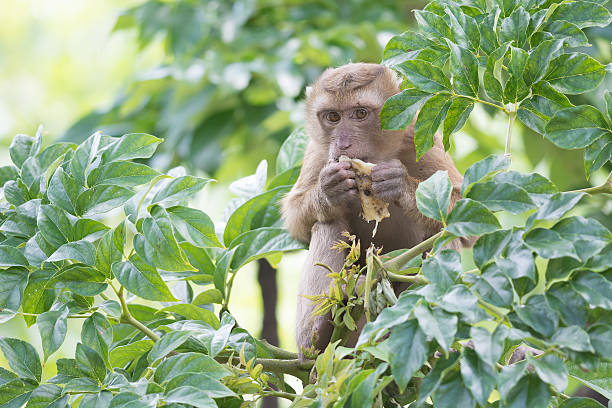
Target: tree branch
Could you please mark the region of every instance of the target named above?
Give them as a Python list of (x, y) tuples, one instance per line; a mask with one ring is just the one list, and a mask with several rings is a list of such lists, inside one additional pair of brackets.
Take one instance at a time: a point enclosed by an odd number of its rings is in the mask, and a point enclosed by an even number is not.
[(610, 173), (610, 174), (605, 182), (601, 185), (593, 187), (570, 191), (573, 192), (584, 192), (592, 195), (595, 194), (612, 194), (612, 173)]
[[(271, 359), (261, 358), (256, 358), (253, 363), (254, 365), (261, 364), (265, 371), (279, 372), (291, 375), (301, 380), (305, 383), (309, 382), (310, 371), (314, 365), (314, 360), (302, 360), (298, 359), (288, 360)], [(229, 356), (218, 356), (214, 359), (221, 363), (226, 363), (231, 360)], [(240, 358), (237, 356), (232, 356), (231, 361), (233, 365), (240, 365)]]
[(400, 270), (401, 266), (403, 265), (415, 257), (432, 248), (435, 241), (444, 234), (445, 230), (442, 230), (419, 244), (413, 247), (404, 253), (394, 258), (383, 263), (383, 267), (387, 270), (392, 270), (396, 271)]

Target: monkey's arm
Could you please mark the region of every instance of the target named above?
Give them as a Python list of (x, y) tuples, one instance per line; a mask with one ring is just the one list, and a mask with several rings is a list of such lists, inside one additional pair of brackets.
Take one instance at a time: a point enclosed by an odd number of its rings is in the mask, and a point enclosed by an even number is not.
[(344, 211), (348, 208), (352, 208), (357, 198), (357, 192), (355, 188), (354, 173), (350, 168), (350, 163), (326, 162), (327, 154), (316, 147), (314, 143), (310, 141), (305, 154), (304, 161), (299, 178), (292, 189), (282, 202), (282, 211), (286, 226), (293, 237), (307, 244), (311, 239), (311, 230), (315, 222), (328, 223), (343, 218)]

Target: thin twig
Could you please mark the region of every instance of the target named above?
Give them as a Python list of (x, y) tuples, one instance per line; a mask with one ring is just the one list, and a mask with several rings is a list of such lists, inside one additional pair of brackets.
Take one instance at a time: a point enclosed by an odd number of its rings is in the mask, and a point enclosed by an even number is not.
[(612, 194), (612, 173), (610, 173), (610, 174), (605, 182), (601, 185), (593, 187), (581, 189), (570, 191), (571, 192), (584, 192), (592, 195), (595, 194)]
[(387, 270), (392, 270), (396, 271), (400, 270), (401, 266), (405, 264), (412, 259), (420, 255), (424, 252), (432, 248), (435, 241), (445, 233), (444, 229), (429, 238), (400, 255), (394, 258), (383, 263), (383, 267)]

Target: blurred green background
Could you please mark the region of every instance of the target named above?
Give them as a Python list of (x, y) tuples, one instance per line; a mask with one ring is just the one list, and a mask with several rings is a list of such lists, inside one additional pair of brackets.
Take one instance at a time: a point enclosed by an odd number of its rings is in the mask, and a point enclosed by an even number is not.
[[(201, 0), (105, 0), (2, 0), (0, 15), (0, 165), (8, 163), (8, 146), (15, 133), (34, 134), (38, 124), (44, 125), (44, 144), (59, 139), (79, 142), (98, 129), (112, 136), (130, 132), (147, 132), (166, 139), (151, 164), (162, 171), (182, 164), (192, 174), (213, 176), (219, 182), (205, 189), (194, 205), (208, 212), (214, 220), (222, 220), (224, 207), (232, 197), (227, 187), (232, 180), (253, 173), (260, 160), (267, 159), (272, 170), (278, 147), (295, 126), (302, 124), (304, 88), (326, 68), (354, 61), (379, 62), (388, 39), (413, 25), (412, 9), (423, 7), (423, 1), (365, 0), (324, 1), (268, 0), (209, 1)], [(581, 151), (563, 151), (517, 123), (512, 148), (514, 170), (535, 171), (551, 178), (562, 190), (574, 189), (602, 183), (611, 168), (603, 168), (589, 180), (585, 180)], [(502, 152), (507, 123), (478, 107), (465, 127), (455, 136), (451, 152), (460, 171), (489, 154)], [(296, 287), (304, 253), (286, 255), (280, 263), (278, 275), (279, 299), (277, 311), (281, 347), (295, 349), (293, 331)], [(257, 280), (256, 263), (240, 271), (229, 307), (241, 325), (256, 335), (261, 330), (262, 300)], [(612, 27), (587, 32), (594, 46), (586, 50), (603, 63), (612, 62)], [(575, 211), (592, 214), (612, 229), (612, 203), (603, 197), (592, 200)], [(16, 319), (3, 327), (13, 335), (41, 344), (36, 330), (27, 330), (23, 322)], [(612, 88), (610, 74), (599, 88), (584, 97), (599, 107), (603, 90)], [(78, 339), (74, 333), (50, 362), (72, 352)], [(46, 374), (51, 374), (56, 365), (47, 363)]]

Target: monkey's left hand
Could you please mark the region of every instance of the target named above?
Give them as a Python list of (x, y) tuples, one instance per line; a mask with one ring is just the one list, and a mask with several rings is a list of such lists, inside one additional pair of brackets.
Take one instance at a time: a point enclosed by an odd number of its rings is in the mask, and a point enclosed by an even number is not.
[(395, 159), (389, 161), (380, 163), (373, 167), (371, 172), (373, 193), (379, 198), (389, 203), (395, 203), (401, 207), (405, 206), (408, 202), (413, 201), (416, 184), (414, 180), (408, 174), (407, 170), (400, 160)]

